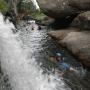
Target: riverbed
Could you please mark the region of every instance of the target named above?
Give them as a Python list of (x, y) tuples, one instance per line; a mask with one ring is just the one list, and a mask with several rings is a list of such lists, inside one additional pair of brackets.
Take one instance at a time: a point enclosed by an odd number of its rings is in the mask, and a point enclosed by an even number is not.
[[(75, 71), (77, 72), (67, 72), (62, 76), (59, 71), (58, 66), (54, 63), (50, 61), (50, 57), (56, 53), (58, 52), (61, 53), (65, 60), (65, 62), (76, 67), (81, 63), (79, 62), (64, 49), (61, 47), (46, 34), (50, 31), (46, 29), (47, 28), (40, 30), (30, 30), (29, 28), (30, 26), (25, 23), (24, 23), (25, 25), (20, 25), (17, 33), (13, 33), (11, 29), (14, 27), (10, 28), (8, 23), (7, 25), (3, 23), (0, 24), (4, 26), (2, 28), (1, 26), (0, 37), (1, 44), (0, 46), (1, 64), (3, 72), (8, 75), (8, 77), (11, 89), (6, 89), (6, 90), (46, 90), (89, 90), (90, 88), (89, 84), (90, 82), (90, 72), (82, 67), (80, 68), (82, 69)], [(8, 28), (7, 31), (4, 29)], [(1, 90), (5, 90), (5, 89), (1, 89)], [(27, 28), (28, 26), (28, 30)]]

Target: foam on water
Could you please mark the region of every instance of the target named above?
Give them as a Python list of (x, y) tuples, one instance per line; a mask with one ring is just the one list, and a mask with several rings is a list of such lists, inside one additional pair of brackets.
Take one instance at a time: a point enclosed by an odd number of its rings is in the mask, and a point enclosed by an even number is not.
[(39, 67), (35, 61), (35, 59), (33, 56), (30, 61), (29, 59), (28, 61), (27, 54), (28, 56), (28, 52), (27, 52), (20, 46), (22, 45), (21, 41), (18, 40), (18, 35), (13, 34), (12, 29), (14, 29), (14, 27), (12, 23), (11, 23), (7, 20), (6, 24), (3, 20), (3, 17), (0, 13), (0, 55), (1, 65), (4, 72), (5, 73), (9, 76), (9, 78), (12, 90), (71, 90), (68, 88), (66, 88), (66, 86), (63, 81), (62, 81), (60, 77), (59, 79), (57, 75), (52, 75), (54, 74), (49, 75), (45, 74), (45, 75), (42, 74), (43, 70)]

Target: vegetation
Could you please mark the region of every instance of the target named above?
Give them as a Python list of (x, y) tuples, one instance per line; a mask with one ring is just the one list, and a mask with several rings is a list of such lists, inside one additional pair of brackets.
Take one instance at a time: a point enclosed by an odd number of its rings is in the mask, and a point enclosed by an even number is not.
[(29, 15), (33, 18), (38, 20), (42, 20), (45, 15), (39, 10), (36, 10), (36, 9), (32, 2), (31, 1), (29, 2), (21, 1), (18, 5), (18, 12), (26, 15)]
[(29, 2), (22, 1), (18, 4), (17, 8), (18, 6), (18, 12), (21, 13), (25, 13), (30, 14), (34, 12), (36, 10), (34, 6), (31, 1)]
[(8, 6), (6, 2), (4, 1), (6, 0), (0, 0), (0, 12), (4, 13), (8, 10)]
[[(28, 2), (24, 0), (20, 0), (22, 1), (18, 3), (20, 4), (17, 5), (18, 13), (20, 13), (20, 15), (29, 15), (33, 18), (38, 20), (42, 20), (45, 16), (42, 12), (42, 11), (36, 9), (36, 8), (32, 2), (30, 1)], [(0, 0), (0, 12), (4, 13), (3, 14), (8, 11), (9, 11), (8, 7), (9, 7), (6, 1), (7, 0)]]
[(39, 20), (43, 20), (43, 19), (46, 15), (41, 12), (43, 11), (37, 10), (33, 13), (32, 14), (31, 16), (36, 19)]

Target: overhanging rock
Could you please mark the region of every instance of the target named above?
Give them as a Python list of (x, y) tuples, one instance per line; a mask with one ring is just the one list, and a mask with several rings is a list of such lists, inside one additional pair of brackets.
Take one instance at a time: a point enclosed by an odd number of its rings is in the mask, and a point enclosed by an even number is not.
[(38, 3), (42, 11), (47, 15), (54, 18), (63, 18), (68, 16), (77, 14), (83, 11), (85, 11), (90, 10), (90, 0), (37, 0)]

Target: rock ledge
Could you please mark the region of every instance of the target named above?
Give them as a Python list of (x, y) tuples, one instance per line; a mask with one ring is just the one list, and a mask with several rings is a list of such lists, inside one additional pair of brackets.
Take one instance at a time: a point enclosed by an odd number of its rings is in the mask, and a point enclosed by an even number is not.
[(57, 40), (59, 44), (66, 48), (74, 55), (82, 62), (82, 64), (90, 69), (90, 31), (78, 31), (77, 29), (77, 31), (74, 29), (67, 29), (69, 30), (64, 30), (52, 31), (47, 34), (49, 35), (53, 38)]

